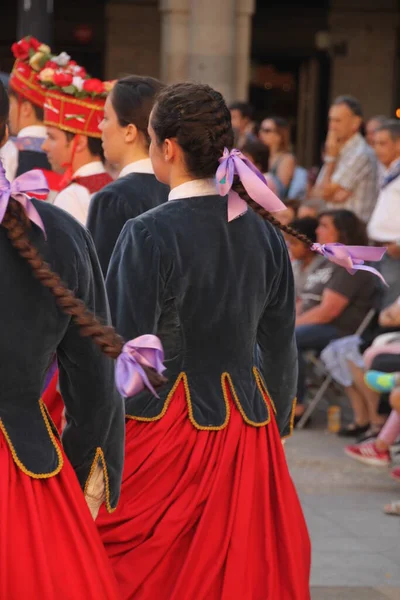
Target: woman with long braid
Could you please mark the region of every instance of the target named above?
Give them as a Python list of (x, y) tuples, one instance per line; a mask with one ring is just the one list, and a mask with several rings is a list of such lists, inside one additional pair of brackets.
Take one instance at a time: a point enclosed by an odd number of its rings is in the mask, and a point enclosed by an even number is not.
[(234, 144), (230, 115), (221, 94), (204, 85), (178, 84), (161, 91), (150, 118), (150, 155), (157, 178), (171, 187), (170, 201), (125, 224), (109, 266), (107, 285), (113, 319), (119, 333), (127, 339), (148, 332), (159, 335), (164, 346), (169, 384), (158, 389), (158, 396), (146, 391), (133, 395), (121, 388), (126, 398), (126, 456), (120, 507), (110, 516), (102, 508), (96, 521), (120, 587), (122, 600), (256, 600), (266, 598), (285, 600), (309, 600), (310, 543), (301, 508), (286, 465), (281, 439), (291, 433), (297, 377), (297, 358), (294, 334), (295, 300), (292, 272), (284, 239), (273, 216), (251, 199), (236, 176), (233, 187), (254, 210), (246, 210), (247, 204), (231, 191), (229, 199), (220, 197), (214, 179), (218, 164), (225, 172), (218, 178), (220, 186), (226, 186), (236, 155), (222, 154)]
[(185, 83), (171, 86), (160, 93), (150, 117), (150, 155), (156, 177), (171, 188), (168, 202), (126, 223), (113, 254), (106, 279), (111, 309), (116, 329), (127, 339), (148, 332), (159, 335), (165, 349), (168, 384), (160, 388), (157, 396), (147, 390), (135, 395), (127, 384), (118, 387), (126, 399), (126, 456), (120, 506), (112, 516), (101, 510), (97, 523), (119, 584), (122, 600), (309, 600), (310, 543), (302, 512), (285, 460), (281, 439), (291, 433), (297, 377), (297, 355), (294, 335), (295, 307), (294, 283), (286, 245), (278, 228), (296, 236), (310, 247), (353, 270), (361, 268), (361, 249), (319, 247), (289, 227), (283, 227), (270, 213), (286, 208), (266, 185), (264, 177), (236, 150), (228, 150), (234, 144), (230, 113), (221, 95), (208, 86)]
[[(124, 419), (122, 400), (115, 388), (113, 359), (123, 354), (123, 342), (113, 329), (102, 324), (108, 322), (108, 306), (101, 272), (90, 236), (75, 220), (66, 213), (46, 203), (29, 198), (24, 192), (43, 190), (45, 183), (40, 172), (31, 171), (9, 185), (0, 162), (0, 305), (3, 317), (0, 347), (0, 598), (6, 600), (36, 599), (51, 600), (118, 600), (117, 585), (93, 521), (102, 503), (110, 513), (117, 507), (123, 461)], [(61, 443), (40, 395), (48, 367), (56, 351), (58, 356), (61, 388), (67, 411), (67, 423)], [(0, 84), (0, 145), (7, 140), (8, 99), (5, 89)], [(145, 366), (144, 370), (155, 385), (161, 379)]]

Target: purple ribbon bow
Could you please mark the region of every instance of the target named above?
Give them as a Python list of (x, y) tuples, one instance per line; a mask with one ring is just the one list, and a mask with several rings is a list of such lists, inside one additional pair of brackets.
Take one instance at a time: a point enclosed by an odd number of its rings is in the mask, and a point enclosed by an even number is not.
[(387, 285), (382, 275), (375, 268), (363, 265), (365, 261), (377, 262), (381, 260), (387, 249), (383, 247), (357, 246), (348, 246), (338, 243), (322, 244), (314, 243), (311, 250), (327, 258), (331, 262), (345, 268), (352, 276), (357, 270), (362, 270), (370, 272), (376, 275)]
[(244, 187), (251, 198), (266, 210), (271, 213), (281, 211), (286, 209), (285, 205), (269, 188), (266, 179), (258, 169), (236, 148), (230, 151), (225, 147), (223, 155), (219, 160), (220, 164), (216, 173), (216, 183), (218, 192), (222, 196), (228, 195), (228, 223), (247, 211), (248, 205), (238, 194), (231, 189), (235, 175), (238, 175)]
[(47, 181), (43, 173), (39, 170), (32, 170), (17, 177), (11, 184), (6, 177), (5, 171), (0, 160), (0, 223), (2, 222), (7, 209), (10, 197), (12, 197), (20, 203), (24, 208), (30, 221), (34, 223), (43, 230), (46, 236), (43, 222), (38, 212), (31, 201), (27, 193), (35, 192), (44, 194), (49, 192)]
[(154, 395), (158, 397), (145, 372), (143, 366), (154, 368), (160, 375), (165, 369), (163, 364), (164, 356), (163, 348), (161, 342), (157, 336), (149, 334), (141, 336), (130, 341), (125, 344), (121, 353), (116, 362), (116, 368), (115, 372), (117, 389), (123, 397), (131, 397), (142, 391), (146, 385)]

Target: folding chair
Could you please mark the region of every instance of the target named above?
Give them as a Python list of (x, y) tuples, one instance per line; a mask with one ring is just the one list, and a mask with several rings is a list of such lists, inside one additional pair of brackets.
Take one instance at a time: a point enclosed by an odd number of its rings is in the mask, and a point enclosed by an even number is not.
[[(327, 374), (325, 378), (312, 401), (308, 405), (300, 420), (297, 424), (296, 429), (303, 429), (308, 419), (313, 413), (327, 392), (329, 387), (333, 384), (337, 385), (330, 374)], [(367, 314), (355, 333), (355, 335), (362, 337), (372, 322), (377, 313), (377, 309), (371, 309)], [(327, 372), (321, 360), (314, 356), (310, 359), (315, 366), (327, 373)]]

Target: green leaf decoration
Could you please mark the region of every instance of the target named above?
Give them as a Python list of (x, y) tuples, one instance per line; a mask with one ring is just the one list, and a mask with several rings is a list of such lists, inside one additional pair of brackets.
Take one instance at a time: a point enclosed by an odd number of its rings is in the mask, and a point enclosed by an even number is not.
[(67, 94), (74, 95), (76, 90), (76, 89), (73, 85), (69, 85), (61, 88), (63, 92)]
[(32, 58), (36, 53), (34, 49), (32, 48), (30, 48), (29, 53), (29, 58)]

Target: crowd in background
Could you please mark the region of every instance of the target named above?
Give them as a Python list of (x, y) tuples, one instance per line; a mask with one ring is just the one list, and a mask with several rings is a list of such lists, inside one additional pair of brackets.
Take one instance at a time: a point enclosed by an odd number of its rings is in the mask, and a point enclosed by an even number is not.
[[(288, 234), (287, 241), (292, 260), (297, 298), (296, 336), (299, 355), (298, 401), (295, 420), (300, 420), (305, 410), (305, 402), (310, 396), (310, 352), (321, 358), (327, 371), (340, 386), (353, 411), (353, 421), (341, 425), (338, 435), (356, 441), (345, 449), (348, 456), (368, 465), (385, 466), (390, 465), (400, 436), (400, 305), (400, 121), (379, 115), (364, 122), (360, 101), (350, 96), (342, 96), (335, 99), (329, 110), (327, 136), (321, 155), (322, 168), (306, 170), (299, 165), (291, 145), (289, 123), (280, 117), (267, 117), (258, 126), (253, 122), (251, 106), (236, 102), (230, 106), (237, 146), (264, 173), (269, 185), (286, 204), (287, 210), (275, 215), (281, 222), (298, 230), (306, 237), (309, 243), (385, 246), (387, 251), (378, 268), (387, 286), (366, 270), (352, 275), (311, 251), (308, 246)], [(400, 501), (384, 507), (387, 513), (400, 515)], [(390, 475), (400, 482), (400, 468), (395, 468)]]

